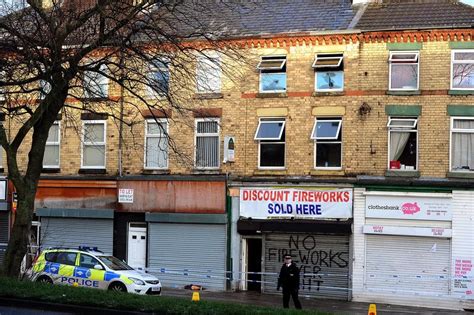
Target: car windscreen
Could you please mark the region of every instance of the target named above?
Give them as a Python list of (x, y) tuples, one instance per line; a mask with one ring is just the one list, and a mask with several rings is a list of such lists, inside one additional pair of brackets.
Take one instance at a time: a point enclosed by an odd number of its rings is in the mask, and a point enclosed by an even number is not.
[(119, 259), (113, 256), (99, 256), (98, 258), (109, 268), (113, 270), (133, 270), (133, 268), (129, 266), (125, 263)]

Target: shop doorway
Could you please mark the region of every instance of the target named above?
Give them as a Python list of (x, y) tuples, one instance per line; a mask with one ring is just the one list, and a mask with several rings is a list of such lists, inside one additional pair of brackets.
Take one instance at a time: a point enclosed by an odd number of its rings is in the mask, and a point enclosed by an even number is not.
[(127, 252), (128, 254), (127, 259), (127, 263), (132, 267), (138, 269), (145, 269), (146, 265), (147, 236), (147, 227), (145, 223), (129, 223), (128, 237)]
[(261, 282), (262, 278), (261, 274), (262, 268), (262, 239), (258, 238), (248, 238), (247, 241), (247, 291), (261, 291)]

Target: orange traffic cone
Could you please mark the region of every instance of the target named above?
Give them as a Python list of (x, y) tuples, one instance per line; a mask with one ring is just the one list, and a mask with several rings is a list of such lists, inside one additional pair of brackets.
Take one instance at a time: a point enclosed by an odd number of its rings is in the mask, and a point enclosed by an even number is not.
[(377, 315), (376, 306), (376, 304), (370, 304), (368, 312), (368, 315)]

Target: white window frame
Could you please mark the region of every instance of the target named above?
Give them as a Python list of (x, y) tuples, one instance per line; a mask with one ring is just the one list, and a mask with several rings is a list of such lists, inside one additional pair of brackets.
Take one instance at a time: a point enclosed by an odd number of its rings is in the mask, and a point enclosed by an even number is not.
[[(255, 140), (258, 141), (258, 160), (257, 162), (259, 170), (285, 170), (287, 162), (286, 153), (286, 147), (287, 149), (286, 140), (286, 133), (285, 136), (285, 141), (279, 141), (282, 135), (285, 130), (286, 124), (286, 117), (261, 117), (259, 120), (259, 126), (262, 121), (267, 121), (273, 122), (279, 121), (283, 122), (282, 130), (281, 130), (279, 139), (269, 138), (263, 139), (263, 141), (269, 141), (267, 142), (262, 142), (265, 144), (284, 144), (284, 166), (260, 166), (261, 158), (261, 148), (262, 140), (257, 140), (256, 136), (258, 131), (258, 127), (255, 135)], [(270, 119), (274, 119), (272, 120), (270, 121)]]
[(263, 124), (272, 124), (280, 122), (276, 120), (264, 120), (260, 119), (256, 131), (254, 138), (254, 140), (265, 140), (263, 141), (270, 140), (277, 140), (281, 139), (282, 134), (285, 128), (286, 120), (282, 120), (281, 122), (283, 123), (280, 132), (279, 137), (275, 138), (266, 138), (258, 137), (258, 133), (260, 129)]
[[(164, 170), (169, 168), (169, 121), (166, 119), (146, 119), (145, 122), (145, 135), (144, 164), (144, 169), (149, 170)], [(168, 140), (167, 150), (166, 153), (167, 153), (166, 166), (162, 167), (151, 167), (147, 166), (147, 149), (148, 139), (150, 138), (164, 138)], [(166, 129), (167, 130), (161, 131), (165, 133), (164, 135), (148, 134), (148, 125), (149, 123), (158, 124), (166, 123)]]
[[(196, 93), (201, 94), (217, 93), (221, 93), (222, 89), (222, 63), (221, 56), (217, 53), (203, 53), (204, 55), (197, 56), (196, 65)], [(219, 83), (219, 87), (215, 90), (200, 90), (199, 80), (199, 75), (200, 75), (199, 71), (200, 69), (198, 64), (203, 63), (209, 66), (213, 67), (215, 66), (218, 73)]]
[[(61, 123), (60, 121), (56, 121), (52, 124), (54, 125), (58, 125), (58, 140), (57, 142), (53, 141), (46, 141), (46, 145), (57, 145), (58, 147), (58, 164), (56, 165), (44, 165), (41, 167), (48, 169), (56, 169), (60, 168), (61, 146), (60, 147), (61, 141)], [(43, 159), (44, 161), (44, 156)]]
[[(418, 91), (419, 89), (420, 73), (420, 55), (419, 51), (390, 51), (389, 62), (389, 91)], [(391, 87), (392, 77), (391, 78), (392, 72), (392, 66), (395, 65), (412, 65), (414, 64), (418, 65), (417, 66), (417, 79), (416, 88), (393, 88)], [(416, 59), (411, 59), (403, 60), (407, 62), (399, 62), (393, 63), (392, 60), (393, 62), (392, 56), (395, 55), (412, 55), (414, 54), (416, 55)]]
[[(2, 102), (6, 100), (6, 90), (7, 90), (5, 86), (1, 87), (0, 88), (0, 102)], [(5, 71), (0, 71), (0, 81), (4, 79), (5, 79), (6, 74)]]
[[(107, 157), (107, 120), (84, 120), (82, 121), (81, 144), (81, 169), (106, 169)], [(85, 166), (84, 163), (84, 146), (87, 146), (85, 145), (92, 146), (94, 145), (99, 146), (104, 146), (104, 165), (96, 166)], [(85, 131), (85, 125), (87, 124), (102, 124), (104, 127), (104, 140), (105, 141), (96, 143), (84, 141)]]
[[(344, 58), (343, 53), (319, 53), (315, 55), (315, 58), (313, 63), (311, 67), (315, 69), (320, 68), (339, 68)], [(335, 60), (338, 59), (339, 61), (337, 65), (319, 65), (319, 66), (316, 64), (318, 60)], [(337, 55), (335, 54), (340, 54), (343, 56), (330, 56), (333, 55)]]
[(337, 133), (335, 137), (317, 137), (315, 134), (315, 133), (317, 126), (318, 120), (316, 117), (313, 127), (311, 135), (311, 139), (314, 140), (337, 140), (338, 137), (339, 139), (340, 130), (341, 132), (342, 122), (342, 118), (340, 119), (327, 119), (329, 120), (321, 119), (320, 117), (319, 121), (322, 122), (337, 122), (339, 123)]
[[(342, 170), (343, 152), (343, 142), (341, 136), (341, 141), (336, 141), (339, 137), (341, 131), (342, 125), (342, 118), (338, 119), (330, 119), (326, 120), (321, 117), (319, 119), (320, 121), (329, 122), (339, 122), (339, 125), (336, 138), (330, 137), (318, 137), (314, 136), (314, 132), (318, 122), (318, 118), (316, 117), (312, 132), (310, 137), (314, 142), (314, 157), (313, 161), (314, 165), (314, 169), (319, 170)], [(334, 140), (332, 141), (325, 141), (320, 143), (329, 144), (341, 144), (341, 154), (340, 167), (325, 167), (317, 166), (317, 148), (318, 140)]]
[[(84, 98), (87, 99), (104, 98), (108, 98), (109, 96), (109, 89), (110, 81), (108, 77), (98, 72), (85, 70), (83, 76), (83, 81), (84, 89), (83, 87)], [(100, 82), (95, 82), (93, 83), (101, 86), (105, 86), (105, 95), (98, 96), (92, 95), (90, 95), (91, 91), (86, 88), (86, 83), (90, 83), (92, 81), (87, 81), (86, 77), (88, 72), (90, 72), (98, 76), (104, 80), (104, 82), (98, 83)], [(100, 71), (106, 73), (108, 73), (108, 69), (107, 65), (103, 64), (101, 64), (99, 70)]]
[[(388, 124), (387, 125), (388, 128), (408, 129), (412, 129), (416, 127), (418, 122), (418, 119), (416, 118), (405, 118), (407, 119), (399, 118), (391, 118), (390, 116)], [(392, 125), (392, 122), (396, 122), (397, 121), (410, 121), (412, 122), (412, 126), (402, 125), (396, 125), (396, 123)]]
[(449, 170), (450, 172), (463, 173), (473, 173), (472, 171), (468, 170), (453, 170), (453, 164), (452, 166), (453, 159), (452, 154), (453, 138), (452, 140), (453, 133), (474, 133), (474, 129), (458, 129), (453, 127), (454, 125), (454, 120), (465, 120), (474, 121), (474, 117), (464, 116), (454, 116), (450, 118), (450, 133), (449, 160)]
[(474, 64), (474, 60), (470, 60), (456, 61), (454, 59), (455, 53), (474, 53), (474, 49), (459, 49), (457, 50), (452, 50), (451, 53), (451, 63), (450, 82), (450, 89), (453, 90), (464, 90), (469, 91), (474, 90), (474, 86), (473, 88), (460, 88), (458, 87), (454, 88), (453, 85), (454, 64), (456, 63), (461, 64), (469, 63), (470, 64)]
[[(157, 60), (157, 63), (152, 63), (148, 65), (148, 76), (157, 71), (161, 73), (167, 72), (168, 74), (168, 92), (169, 94), (170, 80), (170, 72), (169, 67), (163, 65), (169, 63), (169, 60), (159, 59), (161, 60)], [(161, 94), (153, 89), (148, 85), (146, 87), (146, 94), (148, 98), (152, 98), (165, 99), (166, 95)], [(149, 76), (147, 80), (150, 80)]]
[[(203, 170), (215, 170), (220, 168), (220, 119), (218, 118), (196, 118), (195, 121), (194, 144), (194, 166), (196, 169)], [(216, 167), (205, 167), (197, 166), (197, 145), (198, 131), (197, 133), (198, 127), (198, 122), (216, 122), (217, 124), (217, 132), (215, 133), (199, 133), (199, 137), (204, 137), (217, 136), (218, 139), (217, 158), (218, 163)]]
[[(287, 86), (288, 80), (287, 82), (288, 76), (287, 78), (286, 76), (285, 85), (285, 89), (281, 90), (263, 90), (262, 87), (262, 74), (267, 74), (266, 72), (262, 72), (262, 71), (269, 70), (282, 70), (285, 65), (287, 66), (287, 56), (285, 55), (265, 55), (267, 56), (262, 56), (261, 55), (259, 65), (258, 63), (257, 68), (259, 71), (259, 93), (286, 93), (287, 91)], [(281, 57), (282, 62), (280, 67), (276, 67), (264, 68), (261, 67), (262, 62), (267, 61), (265, 60), (279, 61), (278, 57)], [(280, 72), (274, 72), (269, 74), (279, 74), (283, 73), (287, 76), (287, 71), (284, 71)], [(274, 59), (263, 59), (265, 58), (276, 58)]]
[[(416, 161), (415, 170), (399, 169), (393, 170), (399, 172), (406, 171), (419, 171), (419, 141), (418, 130), (417, 126), (418, 118), (396, 118), (389, 117), (389, 123), (387, 124), (388, 134), (388, 148), (387, 153), (388, 151), (387, 158), (387, 169), (390, 170), (390, 161), (391, 151), (390, 147), (391, 141), (391, 132), (412, 132), (416, 133)], [(415, 120), (414, 126), (412, 127), (407, 126), (399, 127), (390, 127), (389, 125), (391, 120)]]

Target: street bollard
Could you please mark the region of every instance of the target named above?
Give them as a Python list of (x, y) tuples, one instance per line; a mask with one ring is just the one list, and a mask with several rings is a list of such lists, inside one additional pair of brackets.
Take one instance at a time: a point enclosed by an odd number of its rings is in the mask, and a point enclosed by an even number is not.
[(199, 291), (193, 291), (192, 296), (192, 302), (199, 302), (200, 300), (200, 296)]
[(377, 315), (376, 306), (376, 304), (370, 304), (368, 312), (368, 315)]

